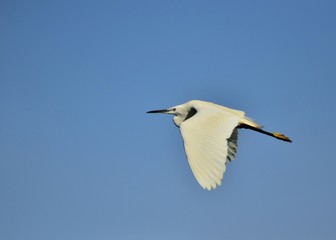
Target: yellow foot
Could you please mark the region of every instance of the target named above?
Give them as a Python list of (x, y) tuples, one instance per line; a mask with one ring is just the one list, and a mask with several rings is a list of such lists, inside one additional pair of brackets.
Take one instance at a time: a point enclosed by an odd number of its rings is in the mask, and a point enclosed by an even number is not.
[(292, 142), (289, 138), (282, 134), (280, 133), (275, 132), (271, 133), (274, 134), (272, 135), (278, 139), (280, 139), (284, 141), (291, 142)]

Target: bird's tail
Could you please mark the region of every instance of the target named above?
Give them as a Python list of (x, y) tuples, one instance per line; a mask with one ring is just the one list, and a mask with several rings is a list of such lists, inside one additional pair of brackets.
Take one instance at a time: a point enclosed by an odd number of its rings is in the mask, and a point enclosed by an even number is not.
[(252, 120), (252, 119), (245, 116), (246, 117), (244, 117), (240, 120), (239, 125), (243, 124), (244, 126), (244, 124), (250, 126), (254, 128), (261, 128), (263, 127)]

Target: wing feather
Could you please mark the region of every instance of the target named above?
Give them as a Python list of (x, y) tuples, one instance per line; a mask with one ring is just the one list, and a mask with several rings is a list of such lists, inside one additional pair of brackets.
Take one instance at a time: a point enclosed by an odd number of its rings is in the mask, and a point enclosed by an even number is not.
[(221, 180), (226, 169), (225, 163), (234, 159), (237, 146), (237, 131), (236, 127), (243, 116), (243, 114), (237, 114), (221, 109), (212, 109), (196, 106), (197, 113), (192, 117), (181, 123), (180, 127), (180, 131), (184, 142), (184, 146), (189, 164), (192, 171), (199, 184), (205, 189), (211, 190), (221, 184)]
[(238, 135), (238, 130), (239, 129), (235, 128), (232, 133), (230, 137), (227, 141), (228, 141), (228, 153), (227, 160), (231, 162), (235, 157), (236, 151), (237, 151)]

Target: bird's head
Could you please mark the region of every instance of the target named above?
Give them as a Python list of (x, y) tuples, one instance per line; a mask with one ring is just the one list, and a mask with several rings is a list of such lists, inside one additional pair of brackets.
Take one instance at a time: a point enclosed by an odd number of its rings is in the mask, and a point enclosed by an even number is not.
[(179, 127), (181, 123), (187, 119), (188, 119), (188, 115), (190, 115), (191, 111), (194, 116), (194, 111), (196, 114), (196, 110), (193, 108), (188, 105), (190, 104), (181, 104), (167, 109), (155, 110), (149, 111), (146, 113), (163, 113), (175, 115), (173, 119), (174, 124), (178, 127)]

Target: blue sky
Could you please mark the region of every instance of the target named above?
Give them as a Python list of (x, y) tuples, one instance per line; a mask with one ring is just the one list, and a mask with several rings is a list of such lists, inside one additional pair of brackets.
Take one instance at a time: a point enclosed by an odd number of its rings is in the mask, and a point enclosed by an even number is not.
[[(2, 1), (0, 9), (1, 48), (0, 63), (0, 238), (8, 240), (30, 239), (34, 240), (113, 239), (306, 239), (336, 239), (335, 142), (336, 17), (334, 1), (295, 1)], [(282, 132), (294, 139), (292, 145), (248, 130), (240, 130), (237, 159), (228, 165), (221, 187), (211, 192), (205, 191), (198, 185), (188, 166), (179, 132), (172, 122), (170, 116), (144, 114), (148, 110), (166, 108), (192, 99), (206, 100), (241, 110), (271, 131)]]

